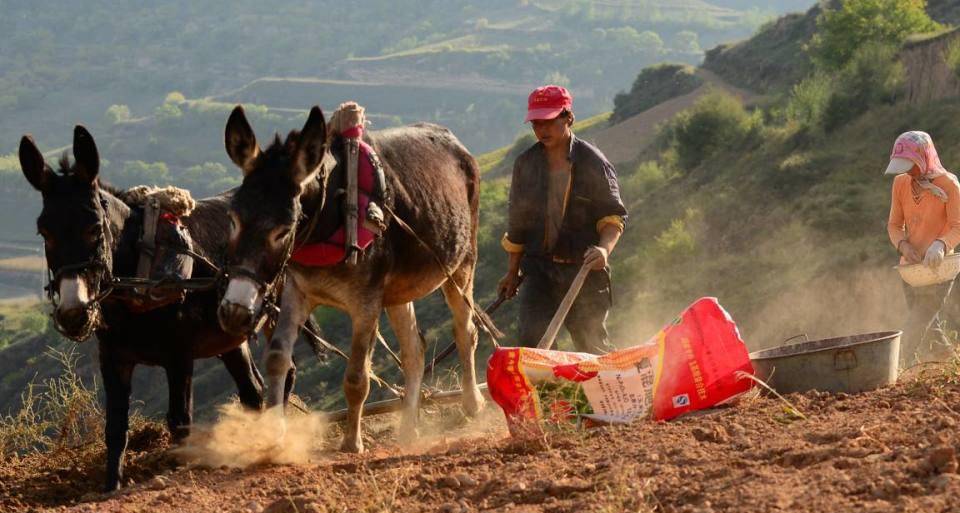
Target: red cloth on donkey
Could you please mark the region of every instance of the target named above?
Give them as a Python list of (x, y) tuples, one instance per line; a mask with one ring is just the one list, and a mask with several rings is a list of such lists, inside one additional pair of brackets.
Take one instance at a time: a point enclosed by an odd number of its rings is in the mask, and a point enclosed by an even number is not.
[[(318, 243), (306, 244), (296, 249), (291, 256), (292, 261), (302, 265), (311, 266), (328, 266), (335, 265), (343, 261), (346, 255), (345, 246), (346, 235), (345, 226), (341, 226), (326, 240)], [(373, 150), (369, 145), (361, 140), (359, 144), (359, 153), (357, 169), (358, 199), (359, 220), (366, 219), (367, 210), (375, 187), (375, 172), (371, 157)], [(375, 234), (364, 226), (362, 221), (358, 225), (357, 241), (360, 249), (365, 249), (375, 240)], [(340, 134), (349, 137), (362, 137), (362, 129), (358, 127)]]

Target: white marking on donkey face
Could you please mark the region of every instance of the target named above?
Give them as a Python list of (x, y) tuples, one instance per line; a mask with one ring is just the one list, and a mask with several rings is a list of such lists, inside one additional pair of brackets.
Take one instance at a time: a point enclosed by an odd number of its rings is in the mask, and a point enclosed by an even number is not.
[(78, 308), (85, 307), (91, 300), (88, 287), (85, 280), (78, 276), (65, 277), (60, 280), (59, 295), (60, 299), (59, 310), (64, 311), (69, 311)]
[(261, 300), (259, 292), (259, 288), (254, 281), (243, 276), (230, 279), (228, 286), (223, 298), (223, 301), (247, 308), (256, 311)]

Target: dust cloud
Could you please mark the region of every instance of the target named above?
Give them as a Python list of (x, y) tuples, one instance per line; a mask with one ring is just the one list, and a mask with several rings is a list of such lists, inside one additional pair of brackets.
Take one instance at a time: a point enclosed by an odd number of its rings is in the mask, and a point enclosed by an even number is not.
[(824, 276), (794, 286), (768, 301), (756, 314), (744, 320), (740, 327), (744, 339), (752, 351), (779, 346), (792, 336), (806, 334), (810, 340), (883, 331), (901, 330), (907, 314), (901, 278), (891, 266), (879, 266), (839, 275)]
[[(892, 265), (878, 265), (845, 273), (835, 273), (811, 277), (800, 271), (779, 287), (777, 292), (757, 291), (762, 297), (753, 296), (744, 302), (742, 291), (738, 291), (739, 300), (726, 300), (723, 291), (709, 291), (703, 295), (715, 295), (734, 319), (749, 350), (754, 351), (780, 346), (792, 337), (805, 334), (809, 340), (902, 329), (908, 313), (904, 298), (902, 281)], [(635, 303), (645, 307), (630, 310), (630, 320), (613, 329), (613, 339), (620, 348), (644, 343), (686, 307), (675, 301), (668, 308), (655, 292), (642, 295)], [(688, 303), (701, 296), (690, 295)], [(789, 343), (801, 342), (800, 338)]]
[(189, 463), (201, 466), (216, 467), (246, 468), (253, 465), (270, 463), (292, 465), (313, 463), (317, 461), (322, 448), (327, 425), (322, 414), (318, 412), (302, 413), (288, 411), (284, 419), (277, 409), (260, 412), (245, 410), (237, 401), (220, 407), (218, 421), (208, 425), (194, 425), (189, 436), (180, 447), (173, 451), (176, 456)]
[(401, 448), (404, 453), (431, 453), (445, 450), (458, 443), (478, 439), (496, 440), (510, 436), (503, 412), (487, 397), (487, 405), (473, 418), (467, 418), (460, 408), (448, 408), (425, 415), (421, 414), (420, 426), (418, 430), (420, 435), (416, 441)]

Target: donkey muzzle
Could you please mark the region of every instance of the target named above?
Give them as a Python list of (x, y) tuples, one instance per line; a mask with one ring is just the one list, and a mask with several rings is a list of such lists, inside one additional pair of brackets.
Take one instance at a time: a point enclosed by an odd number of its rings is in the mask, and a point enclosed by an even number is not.
[(223, 330), (233, 335), (244, 335), (250, 332), (256, 319), (256, 313), (260, 308), (262, 301), (260, 288), (256, 282), (245, 276), (230, 279), (218, 309), (218, 319)]
[(81, 306), (67, 309), (59, 308), (54, 312), (54, 322), (58, 325), (61, 332), (66, 336), (70, 338), (77, 339), (81, 338), (88, 333), (94, 314), (90, 308)]
[(237, 336), (246, 335), (252, 330), (255, 316), (254, 310), (249, 307), (224, 300), (220, 304), (217, 312), (218, 316), (218, 320), (222, 329), (229, 334)]

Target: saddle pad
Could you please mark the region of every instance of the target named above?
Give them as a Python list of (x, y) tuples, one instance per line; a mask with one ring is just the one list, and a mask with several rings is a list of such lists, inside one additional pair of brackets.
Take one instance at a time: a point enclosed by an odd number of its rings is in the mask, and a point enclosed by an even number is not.
[[(345, 226), (341, 225), (327, 240), (318, 243), (306, 244), (296, 249), (291, 256), (292, 261), (305, 266), (330, 266), (338, 264), (344, 260), (346, 256), (345, 246), (346, 234)], [(366, 219), (368, 207), (374, 187), (375, 173), (371, 157), (373, 150), (367, 143), (360, 141), (359, 155), (357, 169), (358, 197), (359, 220)], [(358, 223), (357, 243), (361, 251), (365, 250), (374, 240), (375, 234), (364, 227), (364, 222)]]

